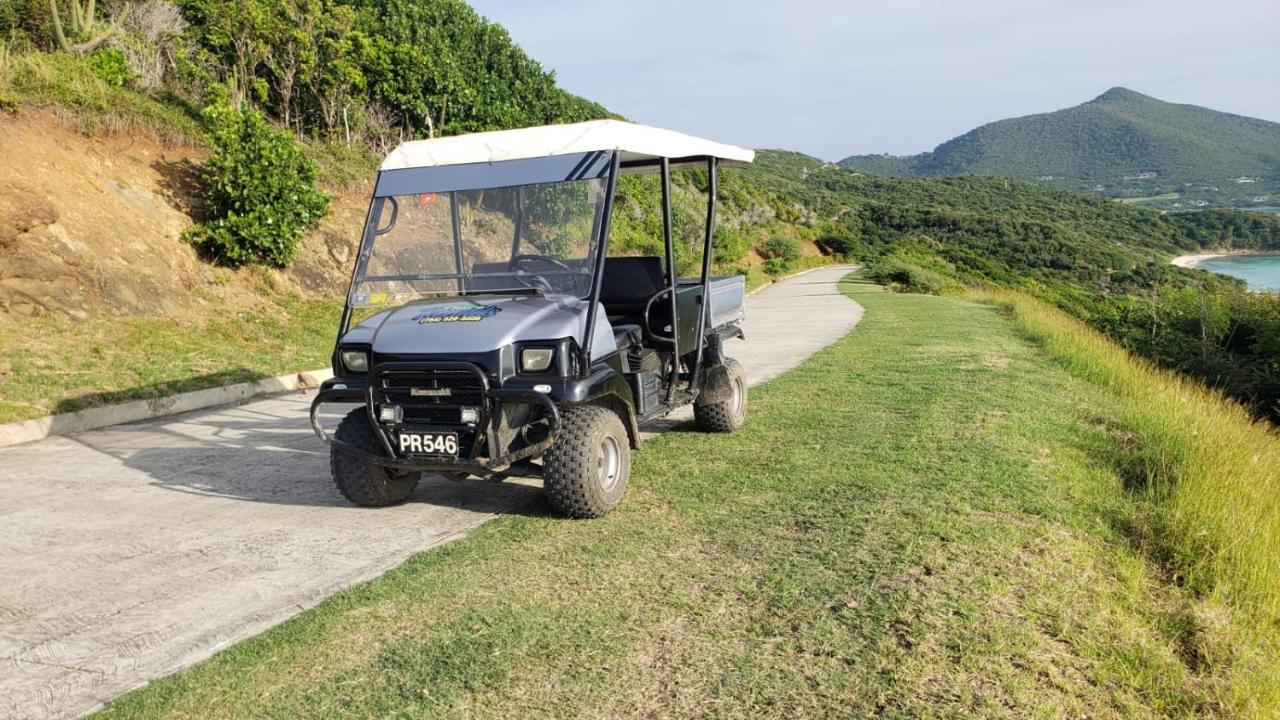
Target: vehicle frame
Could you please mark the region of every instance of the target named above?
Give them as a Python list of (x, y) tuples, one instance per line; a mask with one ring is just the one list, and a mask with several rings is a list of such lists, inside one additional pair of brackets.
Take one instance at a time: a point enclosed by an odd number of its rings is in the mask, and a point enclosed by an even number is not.
[[(339, 452), (395, 473), (434, 473), (456, 478), (546, 477), (546, 464), (538, 461), (562, 439), (566, 412), (581, 406), (605, 407), (625, 428), (626, 452), (640, 445), (640, 424), (691, 403), (715, 417), (709, 429), (735, 430), (745, 412), (745, 383), (739, 366), (724, 354), (725, 340), (742, 337), (743, 279), (711, 277), (719, 168), (725, 159), (715, 152), (673, 157), (615, 147), (501, 160), (379, 170), (332, 356), (334, 378), (325, 381), (311, 404), (310, 421), (317, 436), (331, 445), (337, 479)], [(389, 282), (457, 281), (456, 300), (495, 294), (469, 288), (477, 277), (465, 271), (458, 193), (494, 188), (515, 188), (518, 200), (525, 185), (593, 179), (603, 180), (604, 191), (591, 233), (590, 276), (583, 331), (521, 340), (516, 348), (500, 344), (479, 352), (451, 352), (424, 338), (420, 352), (384, 354), (374, 345), (357, 342), (369, 332), (355, 320), (357, 284), (369, 279), (366, 269), (375, 239), (395, 225), (399, 212), (396, 198), (411, 194), (438, 194), (448, 197), (456, 262), (454, 272), (384, 276)], [(625, 324), (628, 346), (606, 347), (619, 330), (606, 318), (606, 267), (618, 179), (623, 173), (657, 172), (661, 191), (663, 253), (661, 286), (646, 300), (639, 336)], [(424, 384), (409, 391), (444, 392), (460, 388), (479, 399), (474, 423), (441, 423), (439, 435), (469, 431), (467, 451), (452, 455), (403, 452), (403, 435), (436, 425), (410, 421), (386, 410), (392, 389), (399, 393), (401, 381)], [(680, 279), (676, 263), (671, 198), (672, 171), (689, 168), (706, 170), (708, 188), (698, 277)], [(363, 405), (377, 442), (374, 446), (336, 436), (323, 427), (322, 408), (331, 403)], [(552, 350), (554, 364), (542, 373), (506, 372), (512, 361), (523, 363), (523, 351), (534, 345)], [(524, 265), (559, 260), (522, 253), (520, 223), (517, 219), (508, 268), (518, 277)], [(615, 259), (609, 267), (614, 276), (630, 265), (651, 266), (654, 258)], [(366, 351), (366, 370), (354, 371), (344, 363), (344, 352)], [(634, 126), (614, 121), (580, 124), (621, 132), (624, 139)], [(671, 322), (655, 330), (650, 323), (658, 311)], [(508, 426), (513, 416), (536, 428)], [(388, 227), (377, 225), (392, 204)], [(661, 371), (654, 372), (650, 355), (660, 357)], [(651, 369), (636, 371), (637, 356)]]

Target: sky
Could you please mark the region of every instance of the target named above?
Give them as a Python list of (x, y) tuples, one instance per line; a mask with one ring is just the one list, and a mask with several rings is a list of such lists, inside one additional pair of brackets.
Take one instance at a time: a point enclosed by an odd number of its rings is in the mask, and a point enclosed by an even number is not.
[(799, 150), (830, 161), (862, 153), (915, 154), (986, 122), (1077, 105), (1118, 85), (1161, 98), (1280, 122), (1280, 0), (1161, 1), (1097, 0), (790, 0), (767, 2), (756, 0), (469, 0), (482, 15), (505, 26), (519, 45), (556, 75), (560, 85), (630, 119), (747, 146)]

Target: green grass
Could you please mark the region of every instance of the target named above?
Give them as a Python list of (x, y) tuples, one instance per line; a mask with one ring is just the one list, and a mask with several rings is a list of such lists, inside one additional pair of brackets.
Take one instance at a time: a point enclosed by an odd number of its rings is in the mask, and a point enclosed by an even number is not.
[(861, 282), (845, 286), (869, 311), (858, 330), (795, 370), (752, 392), (752, 419), (731, 437), (677, 430), (652, 441), (634, 457), (632, 484), (622, 508), (604, 520), (577, 523), (547, 517), (543, 505), (489, 523), (464, 539), (422, 554), (377, 580), (343, 591), (309, 612), (109, 705), (105, 717), (527, 717), (608, 716), (821, 717), (1176, 717), (1250, 712), (1238, 699), (1231, 615), (1222, 598), (1179, 587), (1130, 531), (1146, 517), (1116, 468), (1114, 427), (1125, 418), (1112, 390), (1079, 378), (1023, 336), (996, 308), (961, 299), (891, 294)]
[(1229, 651), (1234, 666), (1233, 701), (1260, 717), (1280, 715), (1280, 437), (1271, 424), (1253, 421), (1247, 410), (1183, 376), (1135, 360), (1116, 345), (1044, 303), (1014, 293), (987, 296), (1010, 310), (1016, 325), (1074, 373), (1106, 389), (1114, 412), (1115, 464), (1137, 497), (1147, 505), (1147, 517), (1132, 528), (1135, 543), (1160, 560), (1167, 573), (1198, 595), (1231, 610)]
[(254, 309), (219, 314), (212, 309), (204, 320), (184, 321), (159, 317), (102, 317), (81, 321), (52, 316), (0, 322), (0, 406), (0, 423), (103, 405), (254, 380), (295, 371), (314, 369), (327, 366), (341, 309), (339, 302), (281, 296)]
[(163, 140), (178, 144), (200, 144), (202, 133), (198, 113), (178, 98), (166, 93), (153, 94), (126, 88), (114, 87), (93, 74), (84, 58), (66, 53), (14, 53), (0, 42), (0, 110), (13, 109), (24, 103), (40, 106), (53, 106), (74, 116), (86, 131), (142, 130), (154, 133)]

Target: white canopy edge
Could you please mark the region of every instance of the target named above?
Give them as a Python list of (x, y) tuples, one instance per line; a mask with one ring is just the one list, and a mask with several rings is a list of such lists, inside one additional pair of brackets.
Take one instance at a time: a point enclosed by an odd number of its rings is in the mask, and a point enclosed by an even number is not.
[(385, 158), (380, 168), (384, 171), (412, 168), (434, 167), (547, 157), (599, 151), (621, 151), (621, 162), (701, 156), (714, 157), (730, 163), (751, 163), (755, 154), (753, 150), (700, 138), (674, 131), (614, 120), (598, 120), (589, 122), (543, 126), (512, 130), (486, 132), (407, 142), (398, 146)]

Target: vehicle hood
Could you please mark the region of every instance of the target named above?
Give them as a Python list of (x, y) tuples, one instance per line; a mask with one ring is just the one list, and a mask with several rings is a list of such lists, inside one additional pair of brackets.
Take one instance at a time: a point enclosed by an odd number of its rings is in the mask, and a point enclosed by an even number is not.
[[(521, 296), (476, 296), (464, 298), (445, 298), (419, 301), (375, 314), (350, 330), (343, 339), (347, 343), (368, 343), (376, 354), (399, 355), (490, 352), (520, 341), (543, 341), (571, 337), (581, 345), (587, 318), (587, 301), (567, 296)], [(610, 325), (602, 307), (597, 318), (593, 356), (600, 356), (616, 350)]]

